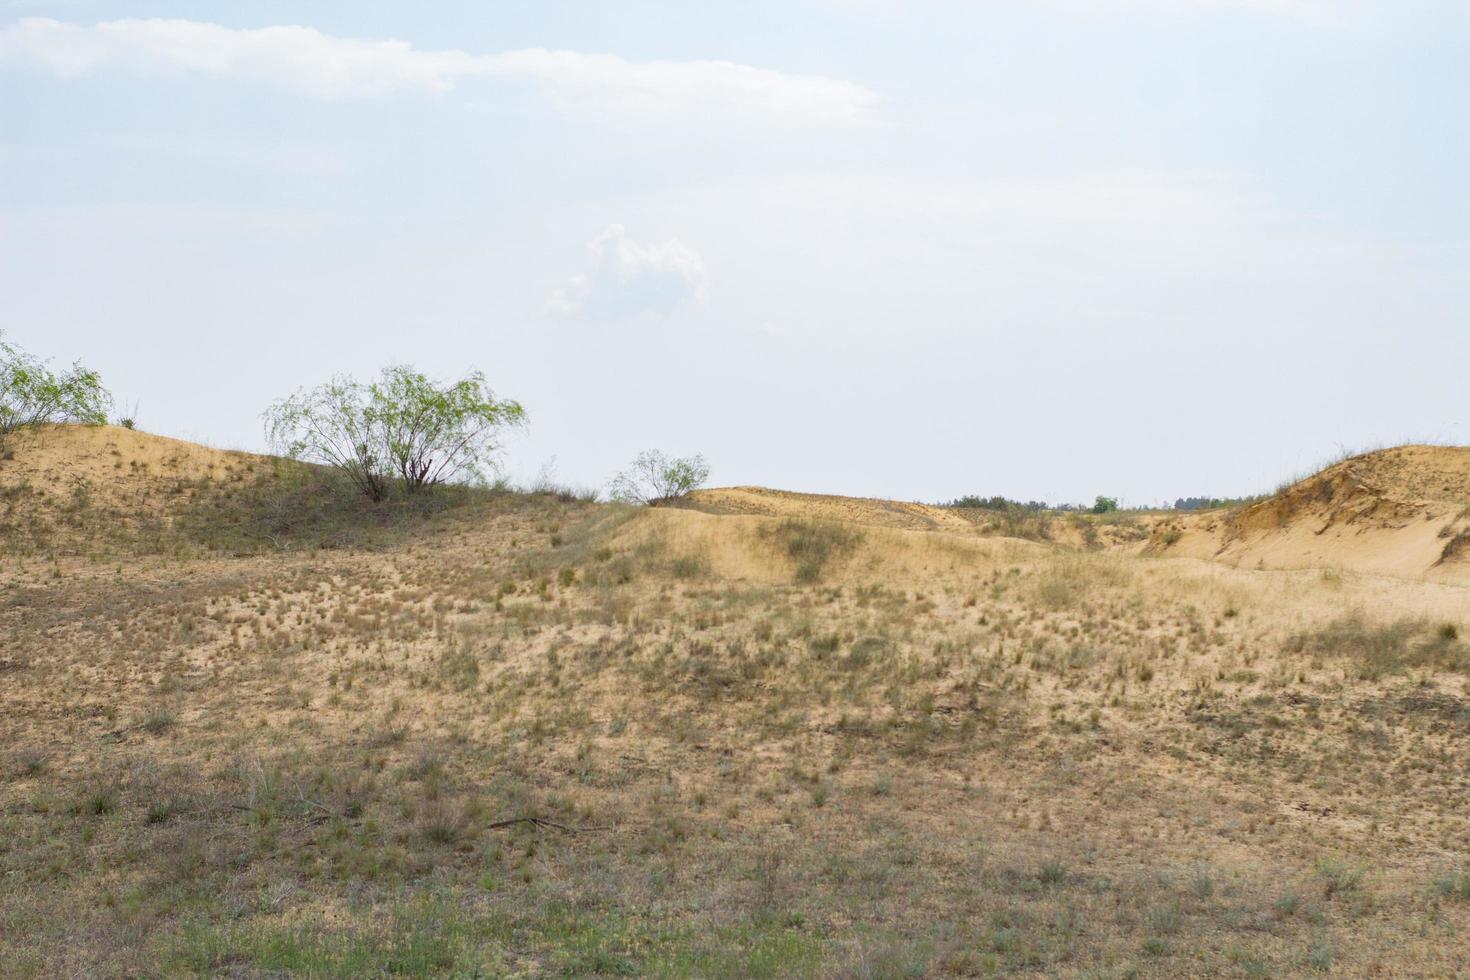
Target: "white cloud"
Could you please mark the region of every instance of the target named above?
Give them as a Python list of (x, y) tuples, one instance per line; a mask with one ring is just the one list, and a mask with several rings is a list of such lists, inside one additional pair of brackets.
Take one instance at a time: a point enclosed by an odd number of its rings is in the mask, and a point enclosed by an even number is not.
[(874, 122), (880, 101), (873, 92), (855, 83), (818, 75), (792, 74), (724, 61), (631, 61), (615, 56), (534, 48), (479, 56), (455, 50), (425, 51), (401, 41), (377, 41), (337, 37), (300, 25), (235, 30), (218, 24), (183, 20), (128, 19), (87, 26), (29, 17), (0, 31), (0, 63), (25, 64), (68, 78), (109, 71), (149, 75), (187, 75), (265, 83), (317, 98), (369, 97), (402, 90), (447, 91), (469, 77), (500, 77), (537, 82), (559, 108), (621, 122), (665, 124), (702, 120), (752, 122), (784, 126), (861, 126)]
[(622, 225), (613, 224), (588, 244), (592, 267), (589, 273), (574, 277), (555, 292), (546, 311), (555, 316), (587, 316), (610, 318), (652, 312), (666, 315), (688, 302), (702, 298), (706, 270), (699, 255), (678, 239), (644, 245), (628, 237)]

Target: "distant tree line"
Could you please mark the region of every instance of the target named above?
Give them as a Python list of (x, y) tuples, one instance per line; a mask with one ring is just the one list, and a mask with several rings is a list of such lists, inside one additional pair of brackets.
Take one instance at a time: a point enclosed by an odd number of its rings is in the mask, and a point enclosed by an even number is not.
[(1021, 501), (1000, 496), (982, 497), (974, 495), (968, 495), (940, 504), (945, 507), (981, 509), (1002, 512), (1027, 512), (1034, 513), (1047, 512), (1104, 514), (1120, 510), (1117, 498), (1098, 496), (1092, 505), (1063, 503), (1055, 504), (1037, 500)]
[[(944, 507), (979, 509), (999, 512), (1022, 513), (1039, 513), (1044, 512), (1105, 514), (1123, 510), (1116, 497), (1098, 496), (1092, 505), (1061, 503), (1055, 504), (1036, 500), (1022, 501), (998, 495), (987, 497), (967, 495), (939, 504)], [(1177, 498), (1172, 505), (1175, 511), (1192, 511), (1242, 506), (1262, 500), (1262, 495), (1230, 498), (1200, 497)]]
[(1250, 496), (1231, 498), (1193, 497), (1176, 499), (1173, 506), (1175, 510), (1184, 511), (1204, 510), (1240, 506), (1260, 500), (1261, 496)]

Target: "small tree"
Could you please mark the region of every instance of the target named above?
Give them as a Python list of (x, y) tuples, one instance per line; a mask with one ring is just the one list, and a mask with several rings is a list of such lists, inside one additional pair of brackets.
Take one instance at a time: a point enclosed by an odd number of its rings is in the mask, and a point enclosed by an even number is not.
[(407, 366), (385, 367), (378, 381), (363, 383), (343, 375), (277, 402), (265, 412), (266, 434), (273, 447), (291, 457), (326, 464), (343, 471), (357, 488), (374, 501), (383, 499), (395, 482), (411, 493), (456, 479), (482, 475), (482, 468), (495, 465), (500, 430), (525, 424), (526, 412), (516, 401), (495, 399), (481, 372), (472, 372), (457, 382), (441, 385)]
[(614, 478), (610, 486), (610, 498), (622, 502), (651, 504), (681, 496), (703, 485), (708, 478), (710, 469), (702, 455), (671, 459), (655, 449), (639, 453), (629, 468)]
[(1100, 515), (1117, 511), (1119, 506), (1116, 498), (1101, 496), (1097, 496), (1093, 505), (1090, 509), (1091, 513)]
[(0, 339), (0, 440), (20, 429), (55, 423), (105, 424), (113, 401), (97, 372), (74, 363), (70, 370), (59, 373), (51, 371), (45, 363), (27, 352)]

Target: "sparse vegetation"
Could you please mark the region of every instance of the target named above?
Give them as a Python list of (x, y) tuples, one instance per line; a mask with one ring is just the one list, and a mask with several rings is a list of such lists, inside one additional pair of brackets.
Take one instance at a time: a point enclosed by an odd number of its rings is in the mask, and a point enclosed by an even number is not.
[[(593, 503), (567, 495), (454, 485), (373, 502), (333, 468), (220, 455), (187, 480), (156, 457), (119, 498), (98, 481), (81, 497), (6, 486), (0, 509), (15, 528), (44, 505), (70, 523), (5, 554), (0, 653), (0, 959), (7, 975), (604, 975), (657, 976), (1292, 975), (1321, 969), (1356, 975), (1388, 961), (1402, 974), (1452, 975), (1470, 918), (1458, 760), (1470, 746), (1461, 622), (1452, 587), (1306, 571), (1258, 572), (1114, 550), (1108, 520), (1074, 512), (1054, 525), (1062, 543), (999, 539), (955, 513), (940, 530), (855, 523), (822, 516), (735, 515)], [(1099, 529), (1093, 551), (1071, 521)], [(120, 447), (151, 437), (113, 431)]]
[(794, 577), (797, 582), (810, 583), (820, 579), (824, 570), (832, 559), (850, 549), (862, 539), (862, 533), (856, 529), (831, 522), (792, 520), (780, 521), (768, 532), (780, 545), (785, 554), (794, 564)]
[(1417, 668), (1429, 667), (1459, 673), (1470, 673), (1470, 648), (1458, 641), (1458, 629), (1451, 623), (1436, 628), (1423, 619), (1403, 619), (1387, 623), (1370, 623), (1360, 615), (1350, 615), (1330, 622), (1315, 630), (1296, 634), (1288, 640), (1288, 651), (1345, 658), (1353, 662), (1359, 678), (1371, 680)]

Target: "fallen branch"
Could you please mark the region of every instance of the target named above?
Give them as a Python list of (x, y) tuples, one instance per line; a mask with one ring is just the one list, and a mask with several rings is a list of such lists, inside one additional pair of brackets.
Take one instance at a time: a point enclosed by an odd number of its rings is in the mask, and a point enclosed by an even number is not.
[(600, 831), (610, 829), (606, 827), (572, 827), (551, 821), (544, 818), (528, 816), (521, 816), (493, 822), (485, 826), (488, 830), (501, 829), (523, 823), (528, 824), (541, 828), (549, 828), (572, 834)]

